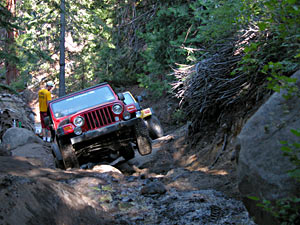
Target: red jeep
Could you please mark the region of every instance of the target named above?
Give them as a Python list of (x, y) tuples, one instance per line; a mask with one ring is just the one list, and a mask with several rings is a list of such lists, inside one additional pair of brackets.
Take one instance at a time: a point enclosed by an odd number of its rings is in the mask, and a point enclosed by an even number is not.
[(146, 155), (151, 153), (152, 149), (148, 130), (139, 115), (136, 115), (137, 109), (133, 106), (126, 106), (124, 103), (124, 97), (122, 93), (116, 94), (109, 84), (105, 83), (100, 84), (59, 98), (49, 101), (48, 120), (51, 125), (51, 129), (54, 142), (52, 145), (52, 150), (57, 167), (65, 169), (79, 166), (88, 162), (103, 161), (109, 162), (122, 155), (127, 160), (134, 158), (134, 147), (136, 147), (141, 155)]

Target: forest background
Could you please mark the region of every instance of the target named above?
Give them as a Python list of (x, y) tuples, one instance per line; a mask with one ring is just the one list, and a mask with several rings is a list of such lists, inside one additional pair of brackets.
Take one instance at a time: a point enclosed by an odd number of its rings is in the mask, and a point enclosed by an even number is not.
[[(66, 93), (91, 86), (100, 82), (107, 81), (116, 87), (137, 84), (150, 90), (153, 98), (158, 98), (165, 94), (172, 94), (181, 100), (181, 104), (193, 105), (193, 107), (183, 107), (185, 114), (191, 116), (192, 111), (205, 112), (210, 104), (196, 106), (191, 98), (206, 99), (214, 95), (206, 88), (207, 95), (197, 96), (197, 87), (202, 85), (194, 81), (201, 79), (198, 74), (217, 76), (218, 83), (211, 83), (220, 94), (212, 99), (215, 103), (219, 100), (231, 102), (239, 96), (246, 94), (257, 86), (257, 79), (261, 83), (268, 79), (268, 87), (276, 91), (294, 81), (288, 77), (299, 68), (300, 46), (300, 3), (296, 0), (191, 0), (187, 1), (179, 0), (121, 0), (67, 0), (65, 13), (66, 23)], [(61, 9), (59, 0), (0, 0), (0, 78), (16, 90), (22, 90), (28, 86), (38, 84), (44, 80), (54, 80), (57, 84), (59, 77), (60, 17)], [(243, 77), (242, 82), (231, 83), (239, 78)]]

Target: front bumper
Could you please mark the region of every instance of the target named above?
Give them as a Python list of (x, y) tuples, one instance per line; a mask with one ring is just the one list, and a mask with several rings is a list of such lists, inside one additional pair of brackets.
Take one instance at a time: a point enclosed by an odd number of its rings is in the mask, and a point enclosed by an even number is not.
[(98, 137), (104, 135), (120, 130), (121, 128), (134, 126), (140, 118), (134, 118), (128, 121), (121, 121), (111, 125), (94, 130), (88, 131), (79, 136), (74, 137), (70, 139), (72, 144), (73, 145), (77, 143), (78, 143), (93, 139)]

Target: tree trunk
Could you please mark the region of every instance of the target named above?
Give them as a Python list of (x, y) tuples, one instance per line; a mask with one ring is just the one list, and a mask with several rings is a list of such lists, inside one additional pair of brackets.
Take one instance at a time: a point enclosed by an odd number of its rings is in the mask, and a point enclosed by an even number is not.
[(65, 0), (61, 0), (61, 7), (60, 5), (61, 11), (61, 16), (60, 21), (61, 25), (60, 36), (60, 66), (59, 85), (59, 95), (60, 97), (65, 95)]
[[(15, 64), (12, 62), (8, 60), (7, 59), (5, 63), (6, 71), (6, 82), (8, 85), (12, 82), (16, 80), (17, 77), (19, 72), (18, 71)], [(13, 55), (17, 53), (13, 50), (13, 46), (15, 43), (15, 38), (17, 35), (17, 33), (13, 30), (10, 28), (6, 28), (7, 36), (6, 45), (5, 43), (6, 50), (8, 54)], [(6, 6), (9, 11), (13, 17), (15, 16), (16, 2), (16, 0), (7, 0), (6, 2)]]

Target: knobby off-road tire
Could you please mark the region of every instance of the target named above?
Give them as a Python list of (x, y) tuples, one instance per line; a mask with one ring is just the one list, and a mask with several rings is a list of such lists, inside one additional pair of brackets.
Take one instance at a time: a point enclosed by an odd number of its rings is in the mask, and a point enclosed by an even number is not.
[(163, 137), (164, 134), (163, 129), (159, 120), (156, 115), (152, 114), (149, 118), (145, 118), (145, 121), (147, 126), (149, 130), (150, 137), (153, 139), (157, 139), (158, 138)]
[(120, 155), (126, 160), (130, 160), (130, 159), (134, 158), (135, 154), (134, 150), (131, 144), (126, 145), (128, 146), (121, 147), (120, 151)]
[(57, 159), (57, 158), (53, 159), (55, 160), (55, 167), (63, 170), (65, 169), (65, 165), (64, 165), (63, 161)]
[(152, 144), (151, 139), (149, 136), (149, 132), (147, 128), (147, 127), (142, 119), (139, 119), (136, 125), (135, 124), (136, 133), (137, 145), (139, 153), (143, 156), (143, 155), (147, 155), (151, 153), (152, 151)]
[(62, 153), (63, 162), (65, 167), (65, 169), (72, 168), (79, 168), (79, 163), (74, 151), (73, 147), (69, 139), (67, 138), (59, 138), (58, 141), (61, 153)]
[(66, 169), (65, 168), (61, 155), (61, 153), (58, 146), (56, 141), (54, 142), (53, 142), (51, 146), (52, 152), (54, 159), (56, 168), (62, 169)]

